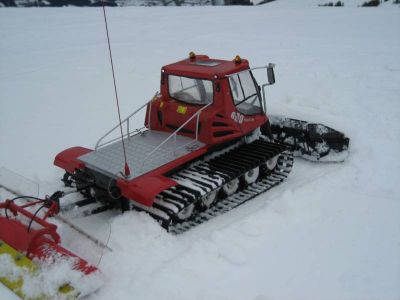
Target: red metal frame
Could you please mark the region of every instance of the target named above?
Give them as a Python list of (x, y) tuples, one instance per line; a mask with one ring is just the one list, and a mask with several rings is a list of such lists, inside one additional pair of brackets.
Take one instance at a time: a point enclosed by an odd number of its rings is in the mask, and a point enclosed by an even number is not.
[(81, 169), (85, 167), (85, 166), (82, 162), (77, 159), (78, 157), (83, 155), (92, 151), (93, 150), (82, 147), (72, 147), (61, 152), (55, 157), (54, 164), (55, 165), (65, 170), (70, 173), (72, 173), (77, 169)]
[[(39, 217), (26, 209), (29, 207), (37, 207), (44, 204), (46, 200), (35, 201), (24, 205), (19, 205), (8, 199), (4, 202), (0, 203), (0, 210), (8, 211), (13, 216), (0, 216), (0, 239), (8, 244), (18, 251), (24, 254), (31, 259), (35, 258), (44, 259), (60, 255), (66, 257), (74, 258), (75, 262), (74, 268), (86, 274), (98, 271), (96, 267), (91, 265), (86, 261), (61, 246), (61, 239), (57, 232), (57, 225), (47, 222), (47, 218), (52, 216), (58, 213), (58, 205), (54, 202), (51, 203), (43, 217)], [(41, 229), (35, 229), (19, 220), (15, 218), (20, 215), (24, 216), (34, 224), (39, 225)]]

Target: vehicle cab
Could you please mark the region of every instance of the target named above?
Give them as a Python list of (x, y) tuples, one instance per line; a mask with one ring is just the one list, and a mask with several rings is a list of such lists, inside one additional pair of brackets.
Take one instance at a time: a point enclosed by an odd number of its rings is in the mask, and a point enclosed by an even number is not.
[[(191, 52), (189, 58), (163, 67), (161, 71), (160, 93), (148, 104), (145, 125), (153, 130), (172, 132), (180, 128), (178, 134), (195, 138), (206, 144), (211, 145), (234, 139), (249, 133), (267, 122), (267, 118), (261, 95), (261, 89), (258, 85), (249, 66), (248, 61), (237, 56), (233, 61), (212, 59), (205, 55), (196, 55)], [(195, 114), (196, 116), (189, 120)]]

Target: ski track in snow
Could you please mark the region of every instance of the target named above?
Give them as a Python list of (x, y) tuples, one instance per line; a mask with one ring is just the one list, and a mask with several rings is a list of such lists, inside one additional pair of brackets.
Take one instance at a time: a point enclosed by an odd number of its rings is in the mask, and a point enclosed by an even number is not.
[[(88, 252), (93, 245), (82, 246), (61, 224), (65, 244), (100, 265), (106, 284), (88, 299), (244, 299), (249, 300), (294, 299), (398, 299), (400, 295), (400, 199), (397, 186), (399, 182), (400, 124), (397, 119), (400, 112), (400, 21), (398, 7), (386, 4), (377, 8), (359, 8), (351, 5), (340, 8), (315, 7), (311, 1), (280, 0), (260, 7), (130, 8), (107, 9), (122, 115), (127, 115), (150, 98), (159, 87), (160, 66), (186, 57), (191, 50), (218, 58), (232, 58), (237, 54), (249, 59), (252, 66), (275, 62), (277, 83), (267, 90), (268, 112), (325, 124), (346, 133), (350, 138), (350, 157), (342, 164), (319, 164), (296, 159), (289, 178), (277, 187), (230, 212), (178, 236), (169, 235), (144, 213), (130, 212), (120, 216), (109, 214), (106, 219), (75, 220), (104, 240), (109, 239), (110, 252), (94, 249), (95, 254)], [(40, 183), (40, 195), (60, 189), (61, 171), (52, 166), (54, 156), (63, 149), (77, 145), (92, 148), (98, 138), (117, 121), (102, 13), (99, 8), (32, 9), (0, 9), (0, 35), (2, 42), (0, 57), (0, 164)], [(0, 285), (0, 299), (13, 299), (7, 290)], [(144, 118), (139, 118), (134, 126), (141, 127)], [(261, 82), (266, 76), (261, 73), (256, 75)]]

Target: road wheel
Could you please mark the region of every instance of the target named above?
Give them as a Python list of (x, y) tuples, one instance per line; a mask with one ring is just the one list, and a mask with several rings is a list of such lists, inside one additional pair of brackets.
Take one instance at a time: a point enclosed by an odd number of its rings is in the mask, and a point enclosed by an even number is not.
[(202, 202), (203, 206), (206, 208), (208, 208), (212, 206), (216, 201), (218, 197), (218, 189), (212, 191), (211, 192), (203, 197)]
[(255, 168), (250, 170), (245, 173), (242, 177), (242, 182), (243, 182), (245, 186), (249, 185), (253, 183), (258, 179), (260, 171), (259, 167), (257, 167)]
[(276, 156), (272, 158), (265, 162), (265, 165), (268, 171), (273, 171), (275, 168), (277, 164), (279, 157), (279, 155), (276, 155)]
[(222, 189), (222, 193), (226, 196), (229, 196), (233, 194), (238, 190), (239, 186), (239, 180), (240, 179), (236, 178), (231, 181), (223, 185), (221, 191)]
[(192, 204), (190, 204), (186, 207), (181, 210), (177, 215), (177, 218), (182, 221), (187, 219), (191, 217), (193, 213), (195, 206), (193, 202)]

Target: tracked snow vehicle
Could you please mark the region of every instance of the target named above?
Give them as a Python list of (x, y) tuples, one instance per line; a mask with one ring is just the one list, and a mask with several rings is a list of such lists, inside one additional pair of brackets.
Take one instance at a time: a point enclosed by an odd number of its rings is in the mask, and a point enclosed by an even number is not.
[[(55, 157), (54, 164), (66, 171), (62, 180), (67, 188), (43, 199), (21, 195), (0, 185), (16, 197), (0, 203), (0, 254), (8, 254), (18, 268), (34, 274), (38, 265), (31, 260), (68, 259), (73, 261), (74, 269), (85, 275), (96, 273), (97, 268), (63, 247), (55, 225), (50, 219), (55, 218), (103, 248), (109, 248), (67, 219), (68, 211), (73, 211), (74, 217), (98, 214), (111, 209), (129, 210), (134, 209), (146, 211), (171, 233), (181, 233), (211, 218), (228, 211), (281, 183), (291, 171), (294, 155), (317, 161), (343, 161), (350, 141), (344, 134), (326, 126), (283, 117), (267, 116), (265, 88), (275, 83), (274, 64), (256, 68), (250, 68), (248, 61), (237, 56), (233, 61), (212, 59), (207, 56), (191, 53), (188, 59), (164, 66), (161, 70), (160, 92), (100, 138), (93, 149), (75, 147), (64, 150)], [(0, 281), (24, 298), (23, 277), (5, 275)], [(59, 295), (74, 298), (79, 294), (67, 281), (59, 287)], [(130, 125), (139, 112), (146, 109), (144, 127), (133, 130)], [(80, 192), (85, 198), (72, 203), (63, 203), (62, 197), (72, 192)], [(266, 69), (267, 83), (259, 86), (252, 71)]]
[[(340, 152), (347, 149), (348, 141), (344, 136), (335, 140), (337, 148), (331, 149), (329, 139), (319, 134), (319, 140), (311, 142), (308, 131), (297, 132), (276, 122), (272, 128), (266, 113), (265, 88), (275, 82), (274, 65), (270, 64), (264, 67), (250, 68), (248, 61), (237, 56), (233, 61), (212, 59), (207, 56), (190, 53), (190, 58), (162, 67), (160, 91), (153, 98), (100, 138), (93, 149), (78, 147), (69, 148), (56, 156), (54, 164), (66, 171), (63, 180), (66, 186), (76, 186), (89, 200), (79, 205), (95, 202), (99, 205), (90, 214), (117, 207), (123, 210), (137, 209), (146, 211), (170, 231), (181, 232), (212, 217), (235, 207), (276, 185), (286, 178), (293, 166), (293, 151), (301, 150), (303, 144), (318, 151), (317, 143), (324, 144), (324, 152), (306, 152), (311, 156), (317, 153), (316, 159), (333, 151)], [(129, 125), (138, 112), (146, 107), (144, 127), (132, 130)], [(268, 82), (259, 87), (253, 74), (254, 69), (266, 69)], [(125, 128), (121, 137), (111, 136), (120, 129)]]

